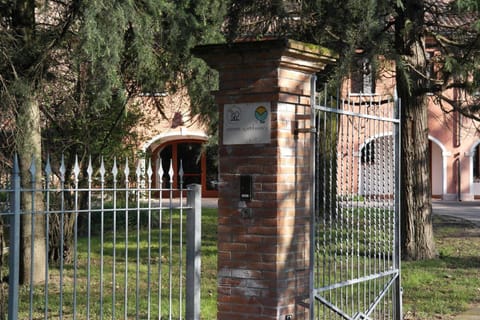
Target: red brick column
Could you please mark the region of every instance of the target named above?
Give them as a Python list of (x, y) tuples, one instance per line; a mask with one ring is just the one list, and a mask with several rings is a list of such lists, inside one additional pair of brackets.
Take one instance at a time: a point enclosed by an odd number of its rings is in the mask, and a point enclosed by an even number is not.
[[(218, 235), (218, 319), (230, 320), (241, 319), (307, 319), (309, 300), (309, 252), (311, 171), (310, 156), (310, 133), (295, 133), (296, 126), (308, 128), (310, 111), (310, 83), (312, 75), (323, 69), (326, 64), (333, 62), (332, 55), (326, 50), (319, 47), (289, 40), (270, 40), (198, 47), (193, 51), (219, 72), (219, 90), (214, 93), (220, 110), (219, 145), (219, 167), (220, 173)], [(238, 117), (251, 116), (257, 106), (265, 106), (268, 113), (260, 126), (270, 125), (268, 133), (248, 124), (243, 128), (229, 128)], [(252, 198), (245, 200), (240, 199), (240, 181), (243, 174), (252, 178)], [(250, 141), (242, 136), (241, 130), (246, 130), (255, 136)]]

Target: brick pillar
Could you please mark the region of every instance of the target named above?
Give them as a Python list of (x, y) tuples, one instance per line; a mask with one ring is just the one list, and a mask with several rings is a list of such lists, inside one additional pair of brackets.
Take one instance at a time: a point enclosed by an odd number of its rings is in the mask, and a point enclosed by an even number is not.
[[(312, 180), (310, 133), (295, 133), (296, 126), (308, 128), (310, 111), (310, 82), (312, 76), (334, 60), (327, 50), (316, 46), (284, 39), (197, 47), (193, 53), (202, 58), (213, 68), (219, 71), (219, 90), (214, 93), (219, 109), (219, 169), (220, 173), (218, 231), (218, 319), (224, 320), (247, 319), (307, 319), (309, 302), (309, 263), (310, 195)], [(248, 186), (251, 179), (252, 197), (248, 200), (248, 188), (241, 191), (241, 180)]]

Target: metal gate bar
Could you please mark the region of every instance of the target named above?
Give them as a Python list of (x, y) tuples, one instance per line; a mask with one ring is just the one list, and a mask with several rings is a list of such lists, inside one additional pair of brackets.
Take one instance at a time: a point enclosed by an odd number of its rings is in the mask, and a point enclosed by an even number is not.
[(401, 319), (399, 236), (399, 101), (375, 95), (351, 95), (343, 101), (324, 95), (320, 106), (318, 97), (312, 97), (312, 121), (315, 125), (315, 179), (312, 196), (315, 200), (312, 237), (312, 319)]

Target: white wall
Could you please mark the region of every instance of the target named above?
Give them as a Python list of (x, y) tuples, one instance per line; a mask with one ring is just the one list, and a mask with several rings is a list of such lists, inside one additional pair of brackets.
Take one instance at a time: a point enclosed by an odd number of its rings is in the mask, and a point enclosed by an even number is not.
[(443, 160), (442, 151), (438, 145), (434, 142), (432, 142), (431, 158), (431, 164), (432, 186), (432, 195), (438, 195), (443, 196)]

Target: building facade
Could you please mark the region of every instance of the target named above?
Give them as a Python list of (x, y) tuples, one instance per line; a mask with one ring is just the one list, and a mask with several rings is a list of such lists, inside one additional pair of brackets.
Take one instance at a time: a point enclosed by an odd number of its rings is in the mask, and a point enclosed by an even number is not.
[[(429, 158), (431, 186), (431, 194), (434, 199), (466, 201), (480, 199), (480, 140), (479, 121), (463, 116), (447, 104), (441, 104), (433, 95), (428, 98), (428, 112)], [(356, 93), (363, 92), (363, 101), (368, 101), (369, 94), (376, 93), (377, 99), (382, 99), (382, 94), (386, 97), (393, 96), (395, 85), (393, 72), (384, 71), (376, 80), (372, 76), (376, 72), (369, 72), (368, 65), (362, 63), (363, 70), (346, 80), (342, 92), (345, 97), (352, 92)], [(378, 162), (373, 161), (362, 155), (371, 154), (373, 160), (375, 156), (375, 149), (381, 149), (389, 135), (389, 132), (367, 132), (359, 144), (357, 153), (358, 161), (359, 179), (376, 170), (380, 170)], [(459, 89), (451, 89), (443, 94), (452, 101), (460, 101), (466, 98), (464, 93)], [(395, 70), (392, 66), (383, 60), (384, 70)], [(365, 194), (371, 194), (372, 190), (360, 190)], [(379, 110), (373, 111), (380, 115), (384, 112)]]
[[(155, 187), (168, 187), (170, 183), (168, 173), (171, 163), (176, 173), (181, 163), (184, 171), (184, 186), (193, 183), (201, 184), (203, 197), (216, 197), (218, 193), (217, 150), (208, 146), (207, 127), (196, 117), (191, 115), (187, 91), (179, 90), (176, 94), (141, 97), (138, 103), (142, 103), (142, 109), (145, 114), (145, 123), (139, 124), (136, 130), (139, 136), (139, 149), (150, 156), (154, 172), (158, 173), (161, 166), (164, 176), (162, 180), (154, 173), (153, 182)], [(480, 198), (480, 138), (479, 123), (439, 104), (431, 95), (428, 105), (429, 160), (432, 197), (436, 199), (469, 201)], [(373, 101), (370, 94), (376, 93), (376, 100), (385, 101), (393, 97), (395, 88), (395, 75), (387, 70), (395, 70), (387, 61), (381, 61), (384, 70), (376, 80), (372, 76), (376, 72), (369, 72), (368, 62), (361, 60), (362, 72), (354, 73), (343, 83), (342, 94), (343, 98), (348, 98), (353, 104), (344, 104), (341, 108), (349, 108), (354, 112), (360, 112), (359, 102), (363, 100), (363, 106), (376, 116), (391, 116), (391, 110), (387, 110), (385, 104), (375, 102), (368, 106)], [(393, 152), (379, 154), (391, 145), (392, 133), (388, 128), (378, 128), (365, 132), (357, 133), (358, 144), (354, 153), (340, 161), (355, 163), (357, 174), (351, 178), (353, 186), (363, 185), (362, 190), (355, 190), (363, 194), (388, 194), (388, 186), (381, 190), (372, 182), (371, 186), (359, 183), (380, 172), (382, 166), (379, 160), (387, 154), (393, 156)], [(451, 89), (446, 94), (453, 102), (463, 98), (460, 91)], [(176, 175), (173, 180), (174, 189), (180, 187), (180, 180)]]
[[(217, 178), (218, 174), (216, 150), (207, 144), (208, 139), (207, 126), (200, 121), (199, 117), (191, 115), (187, 90), (180, 90), (173, 94), (167, 94), (147, 95), (139, 98), (133, 103), (139, 103), (144, 116), (142, 122), (135, 129), (139, 138), (138, 147), (151, 163), (153, 172), (152, 179), (152, 186), (156, 188), (169, 188), (171, 183), (174, 188), (180, 188), (182, 183), (184, 188), (188, 185), (193, 183), (202, 185), (202, 196), (207, 197), (217, 197)], [(169, 175), (170, 167), (173, 167), (174, 176), (171, 182)], [(177, 175), (181, 166), (183, 170), (183, 180)]]

